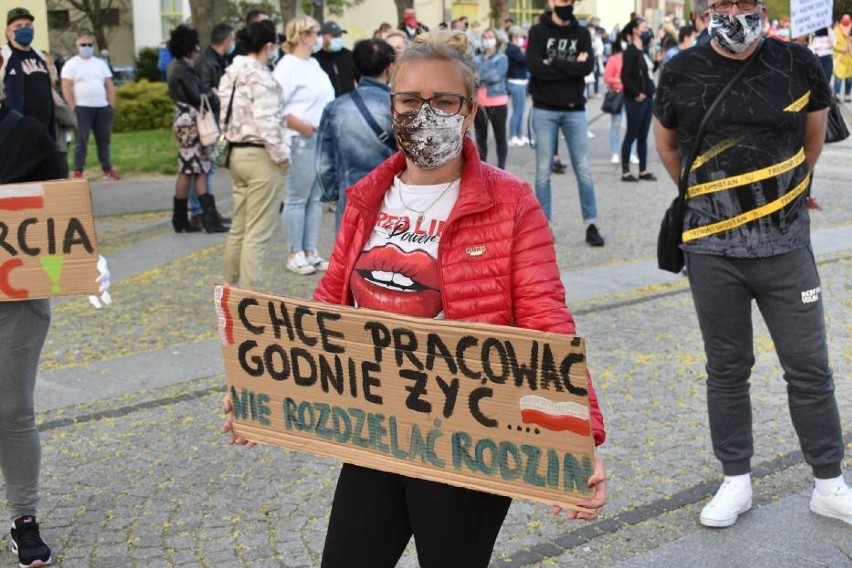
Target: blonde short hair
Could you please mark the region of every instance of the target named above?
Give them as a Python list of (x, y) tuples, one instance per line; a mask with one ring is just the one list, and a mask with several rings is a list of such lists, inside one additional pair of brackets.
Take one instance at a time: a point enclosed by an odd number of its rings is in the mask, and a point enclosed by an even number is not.
[(468, 96), (474, 96), (476, 89), (476, 72), (473, 61), (473, 54), (471, 46), (465, 33), (460, 31), (441, 30), (418, 35), (409, 45), (405, 52), (397, 58), (393, 66), (390, 81), (392, 85), (402, 69), (411, 61), (438, 60), (455, 62), (462, 72), (466, 85)]
[(301, 34), (309, 31), (316, 27), (318, 31), (321, 25), (313, 18), (309, 16), (301, 16), (288, 21), (285, 27), (285, 42), (282, 48), (287, 53), (291, 53), (293, 49), (298, 43)]

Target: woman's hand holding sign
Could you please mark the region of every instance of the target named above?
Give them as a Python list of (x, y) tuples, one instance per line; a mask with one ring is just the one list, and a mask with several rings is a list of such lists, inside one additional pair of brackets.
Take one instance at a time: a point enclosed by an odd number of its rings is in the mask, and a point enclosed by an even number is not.
[(223, 412), (228, 416), (219, 431), (223, 434), (231, 434), (230, 444), (239, 445), (245, 445), (250, 448), (255, 446), (256, 443), (237, 437), (233, 431), (233, 405), (231, 399), (230, 394), (225, 394), (223, 398)]
[[(595, 455), (595, 468), (593, 473), (589, 478), (587, 487), (594, 488), (594, 495), (589, 499), (577, 502), (577, 505), (591, 510), (593, 512), (585, 512), (570, 510), (566, 513), (566, 517), (570, 519), (591, 520), (597, 517), (603, 509), (606, 499), (606, 485), (605, 470), (603, 460), (597, 452)], [(552, 509), (552, 515), (559, 515), (562, 511), (561, 507), (554, 505)]]

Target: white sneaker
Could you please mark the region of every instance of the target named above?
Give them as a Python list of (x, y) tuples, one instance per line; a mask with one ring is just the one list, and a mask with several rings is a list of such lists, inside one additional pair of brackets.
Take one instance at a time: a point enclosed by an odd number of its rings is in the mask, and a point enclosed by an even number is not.
[(620, 158), (619, 154), (615, 153), (613, 153), (610, 160), (611, 164), (619, 164), (620, 162)]
[(516, 147), (520, 146), (519, 138), (514, 136), (509, 139), (508, 144), (509, 147)]
[(311, 253), (313, 254), (306, 256), (306, 261), (311, 265), (318, 271), (324, 271), (328, 269), (329, 264), (327, 260), (315, 253)]
[(595, 134), (590, 130), (588, 130), (587, 134), (589, 139), (595, 138)]
[(700, 521), (702, 525), (709, 527), (723, 528), (733, 525), (736, 521), (739, 515), (749, 510), (752, 506), (752, 490), (750, 484), (734, 483), (726, 479), (710, 502), (701, 510)]
[(840, 520), (848, 524), (852, 525), (852, 490), (846, 484), (837, 487), (834, 492), (826, 496), (822, 495), (814, 488), (810, 504), (810, 510), (816, 514)]
[(631, 164), (639, 164), (639, 158), (635, 154), (630, 156), (629, 160)]
[(316, 268), (308, 262), (303, 251), (300, 251), (288, 259), (286, 266), (287, 270), (302, 275), (309, 275), (316, 272)]

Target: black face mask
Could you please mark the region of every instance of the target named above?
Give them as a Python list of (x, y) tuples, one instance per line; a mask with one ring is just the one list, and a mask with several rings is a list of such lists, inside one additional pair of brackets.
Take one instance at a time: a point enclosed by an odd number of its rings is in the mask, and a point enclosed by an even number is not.
[(555, 6), (553, 11), (559, 19), (563, 21), (567, 21), (573, 18), (573, 5), (569, 5), (565, 6)]

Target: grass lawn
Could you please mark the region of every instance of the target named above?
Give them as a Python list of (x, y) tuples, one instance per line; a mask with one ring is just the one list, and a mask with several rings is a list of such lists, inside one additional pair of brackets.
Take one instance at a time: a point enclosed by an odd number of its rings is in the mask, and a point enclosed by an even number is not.
[[(175, 175), (177, 170), (177, 142), (173, 133), (166, 129), (121, 133), (113, 133), (111, 140), (111, 157), (114, 167), (122, 176), (135, 175)], [(90, 179), (99, 179), (103, 174), (97, 159), (97, 152), (93, 134), (89, 141), (85, 171), (86, 176)], [(69, 171), (73, 173), (74, 140), (69, 145)]]

